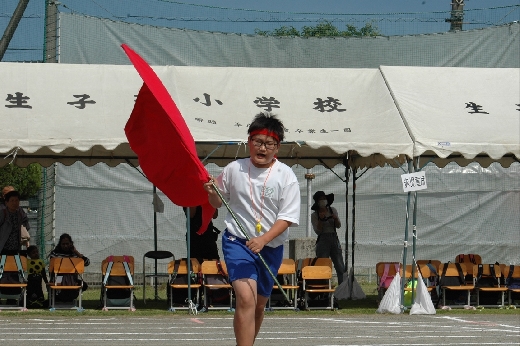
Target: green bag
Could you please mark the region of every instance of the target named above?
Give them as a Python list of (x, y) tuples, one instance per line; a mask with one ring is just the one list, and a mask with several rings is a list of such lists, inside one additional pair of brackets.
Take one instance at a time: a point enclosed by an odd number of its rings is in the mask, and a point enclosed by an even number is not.
[[(404, 292), (404, 306), (410, 306), (413, 304), (412, 297), (412, 290), (408, 290)], [(415, 279), (411, 280), (407, 283), (406, 288), (412, 289), (413, 287), (414, 297), (417, 295), (416, 291), (417, 281), (418, 280)]]

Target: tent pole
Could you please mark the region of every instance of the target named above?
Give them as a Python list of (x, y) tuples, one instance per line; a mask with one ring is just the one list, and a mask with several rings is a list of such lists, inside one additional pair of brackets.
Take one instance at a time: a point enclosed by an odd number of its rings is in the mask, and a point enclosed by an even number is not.
[(352, 199), (352, 238), (351, 243), (352, 265), (352, 269), (354, 272), (355, 262), (355, 211), (356, 185), (356, 181), (357, 179), (356, 175), (357, 171), (356, 167), (352, 167), (353, 184)]
[[(413, 227), (412, 250), (412, 269), (411, 274), (413, 279), (415, 277), (414, 273), (416, 269), (419, 270), (416, 266), (416, 251), (417, 229), (417, 200), (418, 196), (417, 189), (414, 193), (413, 217), (412, 225)], [(417, 159), (413, 161), (413, 168), (414, 172), (417, 172), (418, 162), (419, 158), (415, 158)], [(415, 292), (412, 288), (411, 302), (413, 302), (415, 297)], [(412, 287), (413, 289), (413, 280), (412, 282)]]
[(307, 181), (307, 221), (306, 232), (306, 236), (310, 238), (312, 235), (311, 229), (312, 227), (311, 216), (312, 196), (312, 181), (315, 177), (315, 174), (312, 173), (312, 169), (307, 169), (307, 173), (305, 174), (305, 178)]
[[(402, 263), (403, 267), (403, 274), (404, 272), (406, 267), (407, 249), (408, 238), (409, 216), (410, 203), (411, 195), (411, 190), (407, 193), (406, 216), (405, 231), (404, 236), (403, 255), (403, 259)], [(401, 306), (403, 306), (404, 302), (404, 283), (405, 281), (404, 274), (401, 278)], [(408, 173), (412, 173), (412, 160), (408, 159), (407, 158), (408, 168)]]
[[(191, 250), (191, 225), (190, 227), (191, 219), (191, 207), (187, 207), (186, 218), (186, 224), (187, 234), (186, 238), (187, 248), (187, 274), (188, 296), (188, 301), (191, 307), (192, 298), (191, 295)], [(189, 311), (191, 314), (191, 309)]]
[[(157, 258), (155, 258), (154, 261), (154, 275), (155, 273), (154, 282), (155, 296), (155, 300), (159, 299), (158, 293), (158, 289), (157, 276), (158, 275), (157, 268)], [(154, 250), (156, 253), (158, 249), (157, 246), (158, 242), (157, 235), (157, 213), (154, 207)], [(156, 187), (157, 186), (153, 185), (153, 195), (157, 194), (156, 193)]]
[(349, 245), (348, 236), (348, 232), (349, 228), (348, 219), (349, 212), (348, 197), (349, 187), (350, 169), (348, 159), (348, 151), (347, 154), (343, 159), (343, 163), (345, 167), (345, 205), (346, 203), (345, 211), (346, 209), (345, 218), (345, 247), (344, 256), (345, 254), (344, 263), (345, 273), (348, 273), (349, 266), (349, 262), (348, 258), (349, 254), (348, 245)]

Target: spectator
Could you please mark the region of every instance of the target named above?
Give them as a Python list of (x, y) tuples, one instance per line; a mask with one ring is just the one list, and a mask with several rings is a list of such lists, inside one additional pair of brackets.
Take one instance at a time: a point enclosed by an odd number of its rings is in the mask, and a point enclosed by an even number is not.
[[(75, 247), (70, 234), (64, 233), (60, 236), (58, 244), (53, 251), (48, 255), (52, 258), (72, 258), (70, 257), (82, 258), (84, 261), (84, 265), (87, 266), (90, 264), (90, 260), (85, 256), (80, 253)], [(56, 301), (66, 302), (70, 302), (77, 298), (79, 294), (79, 291), (73, 290), (61, 290), (56, 293)], [(78, 274), (67, 274), (71, 276), (69, 277), (63, 276), (63, 282), (79, 282)], [(83, 291), (87, 291), (88, 285), (83, 280)], [(54, 279), (53, 273), (50, 273), (52, 282), (55, 282), (55, 277)]]
[(40, 258), (37, 246), (32, 245), (27, 248), (28, 261), (27, 270), (28, 275), (27, 288), (27, 308), (42, 308), (47, 307), (48, 302), (45, 298), (42, 287), (42, 280), (47, 284), (49, 283), (43, 260)]
[[(5, 186), (2, 190), (2, 197), (0, 205), (0, 212), (4, 212), (5, 213), (4, 211), (7, 207), (5, 201), (5, 196), (8, 192), (15, 191), (15, 187), (9, 185)], [(28, 220), (26, 212), (20, 207), (18, 207), (18, 211), (21, 215), (22, 220), (22, 224), (25, 228), (27, 232), (30, 230), (30, 226)], [(29, 246), (29, 239), (25, 240), (27, 241), (22, 241), (22, 245)], [(19, 203), (20, 197), (19, 195), (18, 199), (18, 203)]]
[(311, 208), (314, 211), (311, 215), (311, 221), (314, 231), (318, 236), (316, 243), (316, 257), (321, 258), (331, 258), (337, 274), (338, 284), (342, 284), (344, 271), (344, 265), (341, 244), (338, 237), (336, 229), (341, 228), (341, 223), (339, 219), (337, 210), (331, 206), (334, 200), (334, 193), (327, 195), (322, 191), (318, 191), (313, 195), (314, 203)]
[[(196, 207), (190, 207), (190, 257), (195, 258), (201, 263), (204, 259), (211, 260), (220, 259), (218, 251), (217, 241), (220, 231), (210, 222), (204, 233), (200, 234), (198, 232), (202, 223), (202, 209), (201, 205)], [(212, 219), (218, 218), (218, 209), (216, 209)], [(188, 208), (183, 208), (185, 215)]]
[(20, 206), (20, 195), (18, 191), (11, 190), (4, 195), (4, 203), (0, 209), (0, 253), (9, 255), (20, 254), (22, 244), (21, 239), (21, 226), (24, 225), (28, 230), (29, 228), (27, 216)]

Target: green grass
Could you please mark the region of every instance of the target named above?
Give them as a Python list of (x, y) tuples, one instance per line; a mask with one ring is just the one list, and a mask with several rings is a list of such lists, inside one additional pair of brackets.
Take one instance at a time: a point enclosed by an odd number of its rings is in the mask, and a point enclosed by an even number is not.
[[(164, 284), (158, 287), (159, 300), (154, 300), (155, 291), (154, 287), (148, 286), (146, 290), (147, 300), (145, 305), (143, 301), (143, 292), (141, 286), (136, 286), (135, 291), (135, 303), (136, 311), (132, 312), (125, 310), (118, 310), (102, 311), (100, 308), (100, 287), (90, 286), (88, 290), (83, 293), (83, 306), (85, 310), (79, 314), (76, 310), (58, 310), (51, 312), (46, 309), (36, 309), (23, 312), (12, 310), (5, 310), (0, 312), (0, 316), (76, 316), (80, 315), (85, 316), (149, 316), (172, 315), (184, 316), (188, 315), (188, 310), (178, 310), (171, 312), (168, 310), (169, 306), (166, 296), (166, 288)], [(359, 282), (366, 295), (366, 299), (360, 300), (354, 300), (340, 301), (340, 309), (334, 311), (324, 310), (298, 311), (299, 316), (306, 315), (310, 316), (319, 315), (344, 315), (375, 314), (378, 304), (378, 297), (375, 283), (369, 283)], [(510, 309), (487, 308), (480, 310), (466, 310), (462, 309), (442, 310), (437, 310), (437, 314), (442, 315), (477, 314), (495, 314), (520, 315), (520, 309)], [(266, 312), (267, 315), (278, 316), (286, 316), (294, 315), (296, 312), (289, 310), (277, 310)], [(209, 315), (231, 315), (232, 313), (225, 310), (210, 310), (211, 311), (202, 314), (202, 316)]]

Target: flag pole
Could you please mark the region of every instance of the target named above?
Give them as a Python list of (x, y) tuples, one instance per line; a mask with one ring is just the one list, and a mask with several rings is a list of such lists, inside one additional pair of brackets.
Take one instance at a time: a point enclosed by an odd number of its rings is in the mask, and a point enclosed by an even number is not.
[[(248, 241), (251, 240), (249, 236), (237, 218), (235, 214), (230, 207), (223, 197), (220, 191), (217, 187), (213, 181), (212, 183), (213, 189), (216, 191), (219, 197), (227, 209), (230, 213), (232, 217), (239, 227), (239, 228), (242, 233), (246, 238)], [(291, 301), (274, 274), (273, 274), (271, 270), (260, 253), (258, 253), (258, 255), (264, 265), (267, 269), (272, 278), (273, 278), (279, 289), (283, 294), (286, 300), (289, 302)]]

